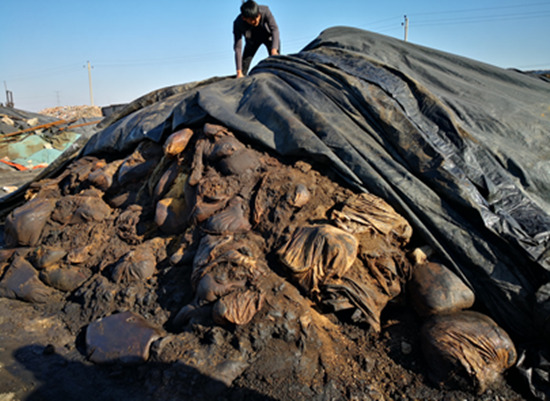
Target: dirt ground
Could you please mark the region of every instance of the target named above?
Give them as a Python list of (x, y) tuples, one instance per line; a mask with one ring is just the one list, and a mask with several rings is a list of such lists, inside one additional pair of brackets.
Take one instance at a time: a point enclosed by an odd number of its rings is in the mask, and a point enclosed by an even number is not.
[[(69, 399), (94, 400), (244, 400), (524, 400), (510, 374), (480, 395), (473, 384), (463, 380), (460, 389), (429, 381), (431, 362), (424, 359), (421, 347), (422, 320), (412, 308), (406, 284), (413, 265), (409, 255), (418, 242), (415, 237), (405, 240), (371, 230), (365, 233), (329, 235), (342, 205), (358, 196), (331, 172), (301, 160), (282, 160), (243, 144), (221, 127), (195, 128), (179, 151), (178, 138), (161, 146), (146, 143), (122, 159), (89, 157), (75, 161), (64, 173), (31, 186), (27, 197), (42, 200), (48, 209), (39, 234), (8, 231), (2, 237), (0, 273), (6, 297), (0, 297), (0, 401)], [(151, 339), (145, 363), (92, 363), (89, 329), (101, 319), (125, 311), (141, 316), (159, 333)], [(303, 273), (295, 262), (303, 259), (308, 242), (294, 248), (292, 240), (301, 227), (323, 227), (326, 247), (338, 246), (333, 263), (344, 266), (337, 272)], [(14, 288), (6, 284), (11, 273), (28, 261), (34, 277)], [(134, 336), (124, 328), (106, 332), (107, 340), (132, 350)], [(370, 299), (341, 295), (351, 293), (344, 278), (363, 284), (371, 293)], [(341, 260), (349, 241), (357, 241), (358, 258)], [(367, 272), (379, 272), (376, 281)]]
[[(362, 327), (352, 324), (338, 323), (337, 327), (348, 340), (353, 360), (348, 362), (355, 367), (338, 384), (331, 382), (322, 384), (319, 390), (295, 382), (294, 377), (279, 366), (269, 366), (260, 359), (242, 373), (230, 387), (184, 363), (171, 361), (176, 355), (163, 362), (159, 355), (145, 364), (135, 366), (111, 365), (96, 365), (86, 359), (78, 337), (79, 333), (73, 333), (68, 329), (58, 311), (50, 305), (37, 307), (21, 301), (0, 298), (0, 400), (26, 400), (76, 399), (87, 400), (160, 400), (203, 399), (236, 400), (246, 399), (269, 400), (415, 400), (526, 400), (507, 385), (479, 396), (473, 391), (442, 390), (428, 381), (425, 376), (426, 364), (420, 352), (418, 334), (419, 322), (411, 316), (412, 312), (405, 306), (391, 307), (384, 321), (384, 330), (382, 336), (372, 336)], [(282, 339), (272, 341), (266, 360), (299, 359), (304, 356), (292, 354)], [(236, 338), (235, 330), (207, 328), (209, 341), (231, 342)], [(178, 335), (173, 335), (169, 342), (177, 343)], [(346, 390), (343, 394), (341, 384)]]

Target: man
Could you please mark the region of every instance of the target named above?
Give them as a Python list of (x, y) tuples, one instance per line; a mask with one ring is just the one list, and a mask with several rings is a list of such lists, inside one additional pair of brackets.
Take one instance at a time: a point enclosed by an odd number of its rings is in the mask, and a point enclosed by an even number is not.
[[(275, 20), (271, 12), (267, 6), (259, 5), (252, 0), (248, 0), (241, 5), (241, 14), (235, 19), (233, 27), (235, 60), (237, 73), (237, 78), (245, 76), (248, 72), (252, 60), (258, 49), (262, 44), (266, 46), (269, 55), (278, 55), (280, 50), (280, 42), (279, 29)], [(244, 54), (242, 51), (242, 39), (243, 35), (245, 39), (245, 43)]]

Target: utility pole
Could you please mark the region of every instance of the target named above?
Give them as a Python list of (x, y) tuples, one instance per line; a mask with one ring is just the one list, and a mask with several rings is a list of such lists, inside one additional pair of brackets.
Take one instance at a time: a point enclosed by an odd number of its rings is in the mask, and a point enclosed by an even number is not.
[(405, 14), (404, 19), (404, 23), (401, 24), (404, 26), (404, 41), (407, 42), (408, 40), (408, 35), (409, 21), (407, 16)]
[(4, 84), (6, 96), (6, 107), (10, 108), (14, 108), (13, 95), (12, 91), (8, 90), (7, 84), (5, 80), (4, 83)]
[(89, 82), (89, 86), (90, 98), (91, 106), (94, 106), (93, 92), (92, 85), (91, 68), (92, 68), (89, 61), (87, 61), (87, 65)]

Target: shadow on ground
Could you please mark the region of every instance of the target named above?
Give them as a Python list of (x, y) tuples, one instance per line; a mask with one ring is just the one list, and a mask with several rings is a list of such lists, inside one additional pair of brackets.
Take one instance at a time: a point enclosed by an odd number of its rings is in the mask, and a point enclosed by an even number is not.
[(183, 400), (269, 400), (273, 399), (252, 390), (241, 388), (229, 388), (223, 383), (203, 375), (195, 369), (180, 363), (171, 364), (151, 363), (135, 366), (123, 366), (119, 365), (99, 366), (83, 361), (72, 361), (58, 354), (51, 345), (27, 345), (14, 351), (14, 359), (25, 369), (34, 375), (34, 388), (25, 397), (25, 401), (62, 400), (73, 400), (90, 401), (95, 400), (114, 401)]

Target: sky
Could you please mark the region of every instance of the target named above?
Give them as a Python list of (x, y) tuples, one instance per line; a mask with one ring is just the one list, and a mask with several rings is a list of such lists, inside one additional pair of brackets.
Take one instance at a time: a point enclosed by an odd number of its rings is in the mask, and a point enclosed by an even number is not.
[[(22, 110), (36, 112), (49, 107), (76, 105), (89, 105), (106, 106), (127, 103), (152, 91), (168, 86), (235, 74), (232, 30), (233, 22), (239, 13), (241, 0), (157, 0), (153, 1), (99, 0), (2, 0), (0, 10), (0, 103), (6, 103), (6, 89), (12, 92), (15, 107)], [(459, 2), (427, 0), (333, 0), (265, 0), (257, 3), (269, 6), (279, 26), (283, 54), (297, 53), (328, 27), (343, 25), (370, 31), (405, 40), (405, 15), (408, 20), (408, 41), (417, 44), (501, 67), (525, 70), (550, 70), (550, 0), (463, 0)], [(268, 55), (262, 46), (254, 58), (252, 66)]]

